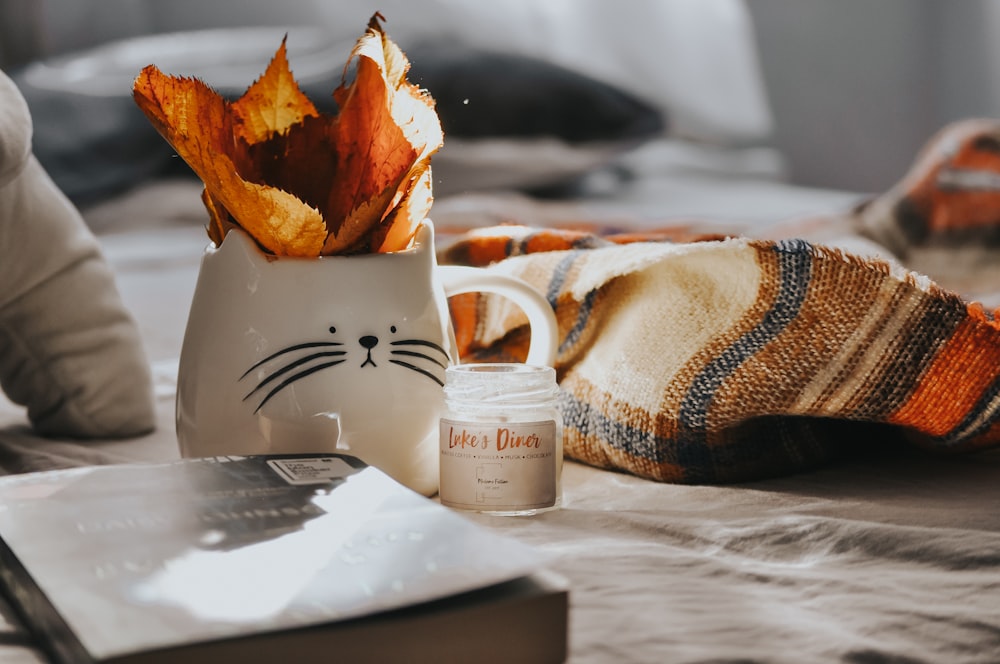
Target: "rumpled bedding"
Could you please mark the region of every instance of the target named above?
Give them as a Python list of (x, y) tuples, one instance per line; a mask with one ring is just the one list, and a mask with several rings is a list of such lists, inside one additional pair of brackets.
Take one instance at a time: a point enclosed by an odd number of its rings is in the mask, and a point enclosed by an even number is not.
[[(679, 483), (642, 478), (629, 467), (600, 467), (586, 454), (564, 464), (562, 509), (531, 518), (469, 517), (539, 548), (550, 556), (549, 568), (567, 577), (571, 588), (571, 662), (997, 662), (1000, 653), (1000, 450), (936, 457), (877, 425), (870, 434), (876, 444), (852, 445), (853, 454), (763, 479), (733, 478), (731, 483)], [(460, 250), (469, 225), (493, 227), (498, 219), (526, 226), (571, 226), (590, 238), (669, 227), (672, 240), (700, 240), (687, 246), (755, 247), (759, 245), (717, 236), (751, 236), (770, 247), (801, 240), (887, 263), (874, 273), (882, 280), (915, 262), (927, 266), (949, 255), (939, 286), (921, 285), (912, 295), (948, 290), (948, 301), (969, 317), (970, 293), (987, 303), (977, 324), (993, 330), (989, 312), (1000, 302), (1000, 282), (992, 281), (989, 235), (927, 223), (924, 234), (905, 234), (902, 248), (888, 246), (880, 210), (901, 210), (900, 201), (921, 188), (907, 185), (875, 199), (836, 192), (826, 196), (773, 182), (691, 173), (651, 173), (614, 197), (591, 201), (537, 201), (514, 195), (457, 197), (436, 202), (433, 214), (444, 252)], [(177, 357), (206, 235), (195, 182), (157, 182), (84, 213), (90, 223), (103, 229), (100, 239), (126, 304), (136, 314), (156, 386), (158, 431), (135, 440), (82, 442), (41, 438), (27, 428), (23, 412), (0, 402), (0, 466), (6, 473), (85, 464), (169, 459), (178, 457), (173, 432), (173, 399)], [(658, 207), (646, 194), (673, 189), (704, 192), (707, 205), (726, 200), (735, 209), (753, 199), (765, 207), (747, 206), (745, 219), (697, 219), (663, 199)], [(958, 385), (969, 372), (996, 370), (986, 354), (957, 361), (946, 377)], [(28, 656), (24, 647), (0, 644), (0, 662)], [(463, 337), (470, 351), (497, 349), (474, 335)], [(779, 437), (786, 452), (797, 439), (778, 427), (764, 434)], [(840, 443), (857, 443), (854, 431), (838, 432)], [(493, 336), (516, 345), (516, 339), (501, 330)], [(769, 383), (763, 379), (755, 385), (764, 400)], [(934, 208), (914, 206), (928, 220)], [(705, 316), (707, 327), (727, 317)], [(654, 218), (646, 214), (652, 204), (661, 212)], [(758, 221), (764, 207), (771, 222)]]
[[(560, 323), (560, 343), (556, 362), (568, 455), (585, 462), (662, 481), (693, 483), (745, 481), (809, 469), (864, 446), (907, 440), (940, 452), (968, 451), (1000, 445), (1000, 330), (991, 313), (881, 259), (864, 259), (801, 240), (764, 241), (741, 238), (697, 243), (654, 242), (631, 236), (620, 245), (591, 234), (511, 226), (463, 239), (450, 251), (474, 263), (507, 253), (491, 270), (522, 278), (547, 295)], [(524, 315), (501, 297), (472, 293), (453, 305), (456, 332), (466, 357), (496, 361), (524, 361), (529, 334)]]
[(571, 463), (565, 470), (565, 509), (529, 520), (477, 517), (481, 521), (552, 553), (554, 568), (568, 574), (573, 591), (571, 617), (572, 662), (634, 662), (887, 663), (996, 662), (1000, 656), (1000, 605), (997, 601), (1000, 566), (996, 479), (1000, 466), (997, 452), (939, 463), (906, 450), (805, 474), (734, 486), (692, 486), (658, 483)]
[[(524, 279), (546, 294), (561, 326), (557, 361), (568, 455), (588, 463), (662, 481), (700, 483), (743, 481), (801, 471), (863, 447), (902, 441), (947, 454), (1000, 446), (1000, 325), (994, 312), (883, 256), (861, 256), (796, 237), (777, 240), (736, 237), (700, 242), (678, 242), (680, 229), (604, 234), (566, 229), (506, 225), (467, 233), (442, 252), (442, 262), (478, 266)], [(930, 245), (951, 253), (959, 260), (968, 245), (1000, 256), (1000, 197), (994, 189), (1000, 122), (973, 120), (950, 125), (930, 141), (917, 163), (896, 188), (843, 214), (843, 223), (902, 259)], [(524, 361), (529, 333), (524, 316), (502, 297), (469, 293), (453, 300), (452, 309), (461, 355), (471, 360)]]

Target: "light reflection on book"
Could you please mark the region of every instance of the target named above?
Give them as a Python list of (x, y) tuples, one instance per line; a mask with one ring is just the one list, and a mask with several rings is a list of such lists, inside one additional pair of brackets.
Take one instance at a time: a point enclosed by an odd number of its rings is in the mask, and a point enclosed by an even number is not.
[[(379, 473), (366, 470), (352, 476), (329, 493), (317, 493), (311, 501), (326, 513), (303, 524), (301, 528), (274, 538), (248, 544), (235, 550), (221, 551), (190, 549), (167, 561), (161, 569), (134, 587), (134, 598), (141, 603), (172, 604), (197, 618), (212, 621), (241, 623), (273, 619), (282, 612), (303, 592), (319, 571), (340, 555), (348, 542), (373, 516), (392, 492), (386, 490), (386, 484), (394, 481)], [(362, 588), (358, 594), (360, 601), (367, 592)], [(295, 560), (295, 565), (285, 565), (284, 560)], [(257, 574), (266, 566), (268, 574)], [(393, 570), (381, 570), (380, 573), (391, 574)]]

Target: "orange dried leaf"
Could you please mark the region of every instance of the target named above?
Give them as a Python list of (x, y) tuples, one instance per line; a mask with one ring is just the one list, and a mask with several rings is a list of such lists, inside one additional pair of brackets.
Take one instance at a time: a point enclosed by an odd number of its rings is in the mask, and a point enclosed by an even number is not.
[(217, 246), (221, 246), (223, 240), (229, 229), (230, 222), (228, 213), (221, 206), (211, 195), (207, 189), (203, 189), (201, 197), (204, 205), (209, 214), (209, 221), (207, 229), (210, 240)]
[[(358, 42), (352, 55), (358, 59), (355, 81), (348, 87), (342, 86), (333, 94), (340, 107), (337, 123), (334, 128), (335, 142), (344, 148), (339, 155), (338, 177), (332, 187), (325, 210), (335, 237), (326, 243), (325, 252), (350, 243), (349, 239), (381, 222), (387, 207), (418, 154), (391, 116), (392, 92), (384, 76), (385, 66), (381, 49), (370, 48), (369, 44), (382, 41), (377, 33), (370, 32)], [(385, 205), (375, 204), (378, 198)]]
[(426, 161), (443, 144), (443, 134), (430, 96), (404, 80), (410, 63), (373, 18), (366, 33), (355, 45), (350, 58), (358, 61), (355, 79), (351, 85), (341, 85), (333, 94), (341, 109), (337, 129), (338, 142), (349, 146), (328, 204), (323, 210), (329, 211), (328, 219), (344, 219), (341, 226), (331, 226), (332, 233), (324, 248), (324, 253), (336, 252), (351, 244), (361, 229), (367, 228), (381, 235), (380, 225), (416, 173), (426, 168)]
[(241, 98), (232, 104), (236, 136), (251, 144), (262, 142), (276, 134), (283, 134), (292, 126), (300, 123), (307, 117), (315, 117), (320, 114), (313, 104), (300, 89), (289, 68), (286, 49), (286, 37), (262, 76), (250, 86)]
[(383, 225), (383, 237), (377, 246), (379, 252), (400, 251), (408, 247), (420, 224), (428, 215), (433, 200), (432, 191), (432, 177), (431, 170), (429, 166), (411, 180), (410, 185), (388, 219), (389, 223)]
[(267, 250), (277, 255), (308, 257), (318, 256), (327, 234), (325, 225), (319, 211), (307, 205), (292, 194), (279, 189), (245, 181), (233, 173), (220, 191), (219, 200), (234, 219)]
[[(431, 97), (405, 80), (409, 64), (403, 52), (383, 33), (376, 13), (345, 66), (345, 81), (333, 92), (340, 109), (336, 116), (322, 115), (300, 89), (289, 68), (285, 39), (263, 74), (237, 102), (229, 103), (199, 80), (165, 75), (151, 64), (142, 71), (133, 85), (134, 99), (153, 124), (206, 185), (203, 200), (209, 215), (208, 236), (218, 245), (234, 225), (248, 232), (263, 249), (279, 255), (312, 256), (324, 254), (398, 250), (406, 247), (432, 204), (429, 158), (443, 144), (443, 136)], [(346, 71), (356, 58), (357, 64), (354, 82), (346, 84)]]
[(235, 153), (232, 118), (228, 103), (201, 81), (189, 78), (168, 76), (152, 65), (142, 70), (133, 87), (134, 96), (138, 104), (160, 133), (200, 178), (213, 198), (225, 208), (235, 221), (269, 251), (280, 255), (317, 256), (326, 237), (326, 227), (319, 212), (287, 192), (250, 182), (240, 177), (233, 159)]

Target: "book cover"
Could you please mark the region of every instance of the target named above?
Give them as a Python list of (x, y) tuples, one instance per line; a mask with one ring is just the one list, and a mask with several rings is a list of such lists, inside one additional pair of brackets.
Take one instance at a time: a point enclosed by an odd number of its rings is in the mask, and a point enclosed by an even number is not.
[[(407, 660), (440, 660), (438, 655), (495, 638), (498, 659), (506, 658), (506, 644), (542, 661), (565, 655), (567, 592), (532, 575), (545, 565), (541, 553), (482, 527), (395, 482), (382, 472), (344, 455), (291, 455), (184, 460), (171, 463), (89, 467), (0, 478), (0, 579), (9, 599), (59, 662), (169, 661), (183, 649), (186, 662), (199, 651), (215, 658), (239, 652), (243, 658), (296, 649), (298, 662), (311, 655), (329, 662), (327, 647), (353, 648), (352, 662), (368, 654), (391, 655), (392, 641), (411, 649)], [(477, 616), (476, 630), (462, 619), (465, 615)], [(476, 651), (477, 662), (491, 659)]]

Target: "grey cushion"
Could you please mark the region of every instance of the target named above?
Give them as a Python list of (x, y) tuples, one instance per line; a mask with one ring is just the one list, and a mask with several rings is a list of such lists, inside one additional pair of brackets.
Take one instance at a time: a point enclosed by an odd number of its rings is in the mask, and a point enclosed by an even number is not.
[(26, 406), (29, 419), (37, 430), (45, 435), (75, 437), (127, 437), (150, 431), (154, 425), (151, 373), (135, 321), (125, 307), (98, 242), (75, 209), (30, 152), (31, 120), (26, 104), (11, 80), (0, 72), (0, 385), (11, 401)]

